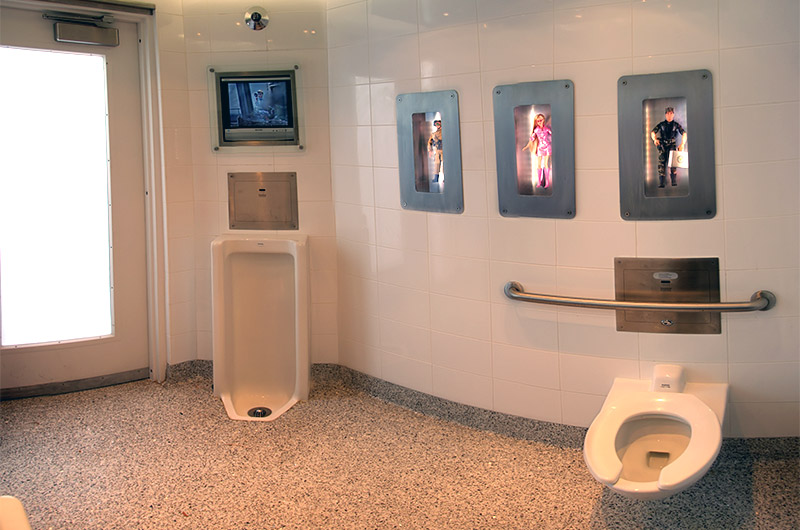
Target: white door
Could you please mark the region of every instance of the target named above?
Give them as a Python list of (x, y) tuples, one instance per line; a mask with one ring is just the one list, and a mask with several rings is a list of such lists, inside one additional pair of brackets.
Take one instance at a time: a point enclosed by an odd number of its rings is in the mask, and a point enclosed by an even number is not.
[[(104, 57), (107, 82), (107, 161), (109, 237), (105, 259), (110, 316), (108, 332), (64, 340), (45, 340), (40, 343), (12, 344), (5, 340), (0, 351), (0, 387), (4, 389), (58, 388), (61, 382), (80, 382), (71, 389), (147, 377), (149, 361), (144, 167), (139, 68), (139, 41), (136, 24), (116, 21), (120, 43), (118, 47), (66, 44), (53, 41), (53, 21), (43, 19), (41, 11), (0, 6), (0, 46), (85, 54)], [(46, 183), (62, 170), (57, 154), (61, 141), (49, 132), (49, 123), (61, 112), (43, 102), (39, 108), (31, 108), (30, 118), (42, 130), (26, 140), (38, 145), (40, 156), (27, 160), (22, 174), (12, 176), (42, 195), (42, 205), (54, 199)], [(29, 266), (43, 278), (61, 272), (66, 262), (92, 264), (90, 255), (71, 251), (71, 233), (67, 238), (62, 235), (29, 238), (50, 257), (36, 260)], [(28, 215), (43, 218), (48, 212), (38, 211), (35, 204), (12, 222), (6, 221), (0, 229), (10, 234), (29, 225)], [(60, 318), (46, 312), (50, 307), (48, 303), (39, 301), (42, 317), (25, 317), (45, 330), (57, 326)], [(84, 315), (79, 303), (82, 296), (77, 293), (74, 307), (68, 307), (63, 313)], [(10, 79), (3, 73), (0, 83), (25, 83), (25, 79)], [(2, 123), (3, 128), (14, 127), (14, 123)], [(60, 91), (57, 81), (50, 89)], [(60, 224), (57, 218), (50, 221), (56, 227)], [(81, 214), (73, 211), (61, 217)], [(15, 156), (6, 149), (4, 156)]]

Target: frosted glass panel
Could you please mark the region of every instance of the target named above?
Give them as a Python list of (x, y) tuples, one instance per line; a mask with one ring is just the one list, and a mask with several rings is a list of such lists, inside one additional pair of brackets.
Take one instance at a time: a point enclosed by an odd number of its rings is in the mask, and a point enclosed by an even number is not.
[(113, 334), (108, 150), (105, 60), (103, 56), (0, 47), (0, 68), (4, 80), (0, 85), (0, 114), (3, 124), (0, 128), (0, 304), (3, 346), (82, 339)]

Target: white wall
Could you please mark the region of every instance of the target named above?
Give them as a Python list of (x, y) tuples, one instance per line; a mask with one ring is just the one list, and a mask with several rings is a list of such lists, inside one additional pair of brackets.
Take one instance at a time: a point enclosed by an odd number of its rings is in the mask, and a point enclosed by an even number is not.
[[(686, 365), (690, 380), (731, 383), (726, 434), (734, 437), (800, 435), (800, 222), (798, 73), (800, 15), (797, 0), (758, 3), (747, 0), (594, 1), (590, 0), (328, 0), (327, 19), (332, 179), (339, 261), (339, 361), (346, 366), (407, 387), (467, 404), (538, 419), (586, 427), (597, 412), (615, 376), (646, 378), (657, 361)], [(621, 75), (709, 68), (714, 78), (718, 215), (712, 220), (667, 222), (625, 222), (619, 215), (616, 81)], [(569, 78), (575, 82), (575, 124), (577, 215), (574, 220), (512, 219), (498, 215), (491, 92), (496, 84)], [(721, 335), (671, 335), (616, 332), (614, 312), (560, 309), (508, 301), (501, 292), (506, 280), (520, 280), (530, 291), (602, 298), (614, 298), (613, 257), (720, 257), (722, 300), (746, 300), (758, 288), (775, 291), (780, 304), (768, 313), (723, 314)], [(394, 99), (395, 94), (453, 88), (459, 92), (465, 199), (463, 216), (404, 211), (399, 201)]]
[[(336, 295), (336, 254), (333, 207), (330, 180), (330, 147), (328, 113), (326, 18), (325, 0), (271, 0), (265, 3), (270, 20), (268, 30), (257, 32), (244, 28), (244, 13), (254, 2), (218, 0), (159, 0), (157, 4), (165, 143), (169, 272), (169, 364), (194, 359), (211, 359), (211, 318), (210, 243), (216, 235), (228, 232), (227, 173), (233, 171), (297, 171), (300, 231), (309, 236), (312, 295), (312, 362), (337, 362)], [(299, 63), (303, 89), (297, 94), (304, 111), (306, 150), (294, 153), (274, 152), (263, 154), (215, 154), (211, 149), (206, 70), (208, 66), (260, 65), (266, 68), (287, 66)]]
[[(271, 23), (264, 36), (235, 26), (252, 2), (235, 0), (157, 0), (164, 118), (169, 258), (170, 363), (211, 358), (209, 241), (227, 230), (225, 174), (230, 170), (298, 171), (301, 230), (312, 238), (312, 362), (337, 362), (404, 386), (473, 405), (534, 418), (586, 426), (596, 413), (614, 376), (647, 377), (654, 362), (668, 361), (687, 365), (690, 379), (732, 384), (726, 434), (734, 436), (800, 435), (800, 292), (798, 126), (798, 0), (775, 0), (765, 5), (745, 0), (598, 1), (554, 0), (269, 0)], [(714, 74), (718, 215), (710, 221), (624, 222), (619, 217), (615, 80), (622, 75), (707, 68)], [(490, 89), (499, 84), (564, 78), (575, 81), (577, 217), (573, 220), (507, 219), (498, 215)], [(502, 296), (502, 284), (513, 278), (535, 291), (607, 298), (614, 297), (613, 256), (665, 257), (719, 256), (723, 300), (745, 300), (758, 288), (776, 292), (780, 305), (764, 314), (723, 315), (723, 334), (706, 336), (616, 333), (613, 313), (557, 309), (511, 303)], [(256, 62), (268, 65), (297, 61), (303, 68), (310, 151), (293, 157), (214, 155), (210, 149), (205, 67)], [(404, 211), (399, 207), (394, 97), (397, 93), (455, 88), (459, 91), (466, 209), (461, 216)], [(671, 39), (659, 37), (662, 27), (671, 27)]]

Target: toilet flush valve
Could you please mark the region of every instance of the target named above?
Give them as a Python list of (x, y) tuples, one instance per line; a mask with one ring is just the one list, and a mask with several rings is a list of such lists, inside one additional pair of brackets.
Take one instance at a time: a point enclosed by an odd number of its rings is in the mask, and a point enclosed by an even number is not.
[(651, 391), (658, 392), (683, 392), (685, 385), (685, 371), (683, 367), (678, 365), (659, 364), (654, 366), (651, 384)]

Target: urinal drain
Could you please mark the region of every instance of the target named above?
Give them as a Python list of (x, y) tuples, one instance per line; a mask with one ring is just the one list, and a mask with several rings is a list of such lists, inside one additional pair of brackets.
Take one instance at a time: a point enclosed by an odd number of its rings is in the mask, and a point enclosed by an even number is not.
[(272, 412), (271, 409), (264, 407), (254, 407), (248, 411), (248, 416), (257, 418), (261, 418), (269, 416)]

